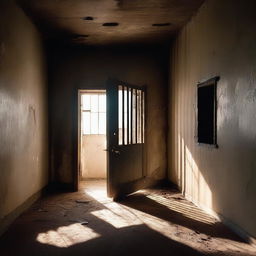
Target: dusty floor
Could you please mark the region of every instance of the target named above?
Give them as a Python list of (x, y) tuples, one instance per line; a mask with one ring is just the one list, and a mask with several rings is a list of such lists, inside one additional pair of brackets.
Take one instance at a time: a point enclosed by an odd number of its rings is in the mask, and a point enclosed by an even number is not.
[(223, 225), (188, 202), (177, 192), (169, 189), (154, 189), (140, 191), (128, 197), (121, 203), (117, 203), (106, 197), (104, 181), (91, 181), (81, 184), (81, 191), (74, 193), (61, 193), (47, 196), (35, 204), (26, 212), (20, 216), (0, 240), (0, 256), (19, 255), (34, 256), (45, 255), (49, 256), (68, 255), (157, 255), (187, 255), (191, 256), (204, 255), (242, 255), (247, 256), (256, 255), (256, 250), (245, 243)]

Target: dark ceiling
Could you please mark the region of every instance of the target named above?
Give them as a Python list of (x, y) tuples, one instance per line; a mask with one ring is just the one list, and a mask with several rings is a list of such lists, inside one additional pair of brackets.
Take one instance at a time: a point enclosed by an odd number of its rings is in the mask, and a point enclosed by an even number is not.
[(59, 40), (90, 45), (99, 45), (129, 43), (160, 43), (169, 40), (191, 17), (198, 9), (205, 0), (17, 0), (26, 13), (32, 18), (47, 39), (54, 40)]

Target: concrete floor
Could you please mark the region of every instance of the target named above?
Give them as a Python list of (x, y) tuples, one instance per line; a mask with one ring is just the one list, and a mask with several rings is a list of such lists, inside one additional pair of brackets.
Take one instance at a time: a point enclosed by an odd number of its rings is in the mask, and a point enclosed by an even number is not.
[(82, 255), (171, 255), (179, 256), (184, 255), (194, 256), (201, 255), (242, 255), (247, 256), (256, 255), (256, 250), (244, 242), (223, 225), (184, 199), (178, 192), (168, 189), (153, 189), (140, 191), (128, 197), (122, 202), (117, 203), (106, 197), (105, 180), (95, 180), (88, 182), (82, 182), (80, 191), (75, 193), (61, 193), (49, 195), (40, 200), (21, 216), (15, 222), (10, 228), (0, 239), (0, 255), (48, 256), (69, 255), (75, 256)]

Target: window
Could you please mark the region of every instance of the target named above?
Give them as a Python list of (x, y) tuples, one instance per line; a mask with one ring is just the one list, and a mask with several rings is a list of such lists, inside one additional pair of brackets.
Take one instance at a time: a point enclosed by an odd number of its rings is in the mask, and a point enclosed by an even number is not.
[(217, 146), (216, 127), (216, 88), (219, 77), (215, 77), (205, 82), (198, 84), (197, 93), (197, 135), (198, 143), (208, 144)]
[(145, 122), (144, 118), (145, 106), (145, 93), (143, 89), (135, 88), (129, 86), (123, 85), (119, 85), (118, 90), (118, 120), (119, 118), (118, 125), (119, 126), (118, 133), (118, 144), (120, 145), (139, 144), (144, 143), (144, 138)]
[(104, 93), (84, 93), (81, 97), (81, 117), (82, 123), (81, 121), (82, 134), (84, 135), (95, 134), (106, 134), (106, 94)]

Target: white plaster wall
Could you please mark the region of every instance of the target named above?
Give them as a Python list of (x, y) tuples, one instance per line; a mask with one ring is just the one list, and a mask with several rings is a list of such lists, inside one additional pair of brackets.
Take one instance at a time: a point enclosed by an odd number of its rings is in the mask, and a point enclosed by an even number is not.
[(0, 2), (0, 15), (1, 19), (0, 26), (0, 226), (5, 217), (21, 205), (29, 198), (36, 193), (46, 185), (48, 181), (48, 149), (47, 86), (44, 57), (40, 36), (35, 27), (19, 7), (11, 0), (4, 0)]
[[(255, 13), (256, 1), (252, 0), (243, 1), (221, 0), (209, 0), (202, 6), (197, 14), (181, 31), (174, 42), (171, 59), (169, 114), (169, 137), (168, 141), (169, 147), (168, 157), (169, 167), (169, 178), (179, 186), (189, 199), (210, 212), (214, 212), (226, 218), (237, 227), (242, 229), (251, 235), (256, 236), (256, 138), (256, 17)], [(219, 148), (212, 148), (197, 145), (195, 138), (196, 132), (196, 88), (198, 81), (202, 81), (220, 75), (217, 91), (217, 140)]]

